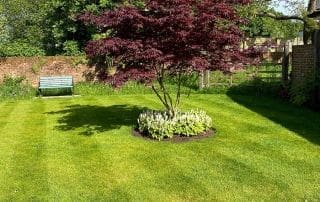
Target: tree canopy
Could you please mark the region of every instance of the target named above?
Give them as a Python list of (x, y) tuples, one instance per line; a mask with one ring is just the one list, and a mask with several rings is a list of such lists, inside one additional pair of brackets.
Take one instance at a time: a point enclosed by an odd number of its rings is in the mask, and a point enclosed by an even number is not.
[[(248, 23), (241, 28), (246, 34), (247, 37), (260, 37), (258, 36), (277, 38), (291, 39), (297, 37), (299, 32), (303, 30), (303, 22), (295, 20), (279, 20), (266, 16), (262, 15), (262, 13), (268, 13), (268, 15), (279, 16), (283, 15), (282, 13), (275, 11), (274, 7), (278, 6), (280, 5), (275, 4), (280, 2), (276, 1), (262, 1), (258, 0), (252, 2), (248, 5), (238, 8), (240, 15), (248, 20)], [(290, 4), (293, 8), (297, 9), (297, 5), (293, 6)]]
[[(79, 0), (0, 0), (0, 39), (1, 49), (5, 48), (14, 49), (22, 49), (18, 47), (25, 47), (20, 51), (39, 53), (48, 55), (65, 54), (78, 54), (82, 51), (87, 41), (93, 38), (100, 38), (109, 33), (101, 33), (96, 27), (87, 27), (76, 21), (76, 16), (80, 13), (87, 11), (92, 13), (97, 14), (105, 10), (111, 10), (119, 7), (123, 5), (132, 5), (139, 8), (143, 8), (145, 4), (143, 0), (101, 0), (97, 1)], [(248, 23), (242, 26), (242, 30), (245, 32), (247, 37), (263, 36), (267, 36), (279, 38), (293, 38), (301, 29), (301, 24), (305, 23), (305, 31), (311, 30), (314, 25), (314, 21), (307, 18), (305, 13), (307, 9), (303, 8), (301, 0), (290, 1), (280, 0), (251, 0), (250, 3), (245, 5), (241, 4), (234, 5), (241, 16), (246, 19)], [(290, 16), (286, 16), (271, 9), (269, 5), (275, 5), (280, 2), (289, 4)], [(310, 0), (310, 5), (308, 11), (314, 8), (314, 0)], [(291, 18), (299, 19), (300, 22), (296, 21), (283, 21), (283, 19), (293, 19)], [(8, 55), (21, 55), (18, 50)], [(306, 38), (311, 37), (306, 34)]]
[[(293, 20), (303, 22), (303, 39), (305, 44), (313, 41), (313, 34), (314, 30), (319, 28), (319, 24), (316, 20), (309, 17), (308, 14), (313, 13), (316, 9), (316, 0), (309, 0), (306, 8), (304, 0), (254, 0), (252, 4), (259, 5), (256, 8), (251, 10), (251, 15), (266, 18), (270, 18), (279, 21), (289, 21)], [(282, 4), (288, 9), (286, 14), (270, 12), (270, 9), (266, 9), (265, 5), (266, 6), (271, 5), (269, 4), (278, 5)]]
[(89, 11), (97, 13), (105, 9), (112, 9), (121, 4), (128, 4), (130, 3), (137, 6), (141, 6), (142, 2), (139, 0), (133, 0), (129, 2), (125, 0), (101, 0), (97, 1), (79, 0), (0, 0), (0, 45), (1, 43), (3, 48), (7, 42), (9, 47), (16, 46), (14, 45), (20, 46), (25, 44), (31, 47), (36, 47), (42, 49), (48, 55), (63, 54), (65, 42), (71, 41), (76, 43), (80, 49), (84, 46), (85, 42), (89, 40), (95, 32), (95, 30), (89, 29), (76, 21), (75, 16), (79, 13), (85, 11)]
[(99, 15), (89, 12), (82, 15), (78, 18), (87, 25), (94, 25), (102, 32), (111, 31), (110, 37), (90, 41), (87, 45), (86, 50), (87, 55), (94, 60), (98, 58), (104, 62), (108, 57), (112, 57), (117, 67), (117, 71), (111, 78), (114, 85), (120, 85), (128, 80), (142, 80), (147, 81), (153, 78), (156, 78), (161, 88), (152, 87), (155, 92), (166, 108), (170, 111), (174, 111), (179, 102), (179, 90), (175, 103), (164, 86), (163, 80), (166, 74), (176, 74), (179, 79), (178, 86), (181, 82), (181, 75), (188, 72), (197, 71), (208, 69), (227, 71), (236, 64), (244, 62), (246, 58), (245, 52), (240, 51), (239, 45), (243, 36), (239, 26), (245, 22), (236, 12), (235, 6), (248, 4), (249, 0), (226, 0), (221, 2), (206, 0), (201, 1), (193, 0), (148, 0), (144, 8), (139, 8), (131, 6), (123, 6), (112, 11), (106, 11)]

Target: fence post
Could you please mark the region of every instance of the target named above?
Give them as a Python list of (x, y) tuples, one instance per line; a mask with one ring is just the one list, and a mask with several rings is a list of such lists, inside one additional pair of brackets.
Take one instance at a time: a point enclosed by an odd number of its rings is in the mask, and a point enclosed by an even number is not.
[(284, 45), (284, 52), (282, 62), (282, 85), (285, 86), (288, 84), (289, 69), (290, 55), (290, 49), (291, 43), (288, 39)]
[(199, 88), (201, 91), (204, 87), (204, 71), (203, 70), (199, 72), (199, 82), (198, 80), (199, 84)]
[(208, 87), (206, 88), (210, 87), (210, 70), (206, 70), (205, 73), (204, 78), (205, 76), (205, 87)]
[(231, 73), (230, 76), (230, 84), (229, 82), (230, 86), (233, 86), (233, 73)]

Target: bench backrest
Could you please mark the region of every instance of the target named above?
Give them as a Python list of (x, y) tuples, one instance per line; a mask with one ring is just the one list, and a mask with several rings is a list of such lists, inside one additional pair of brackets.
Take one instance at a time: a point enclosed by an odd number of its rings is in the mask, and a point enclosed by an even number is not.
[(40, 77), (40, 79), (39, 83), (40, 87), (50, 87), (55, 86), (53, 87), (66, 86), (73, 86), (73, 77), (71, 76), (57, 76), (53, 77)]

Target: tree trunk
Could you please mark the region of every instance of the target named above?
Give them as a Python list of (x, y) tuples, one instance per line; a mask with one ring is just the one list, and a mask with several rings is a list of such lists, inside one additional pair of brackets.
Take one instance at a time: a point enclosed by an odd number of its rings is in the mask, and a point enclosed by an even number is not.
[(284, 87), (287, 86), (288, 82), (289, 64), (290, 58), (290, 41), (286, 41), (286, 42), (284, 46), (284, 53), (282, 63), (282, 84)]
[[(314, 31), (310, 31), (308, 28), (308, 26), (306, 22), (304, 22), (303, 37), (303, 41), (305, 45), (309, 44), (310, 40), (313, 45), (314, 43)], [(307, 10), (308, 13), (312, 13), (316, 11), (316, 0), (309, 0)]]
[(310, 13), (315, 11), (316, 9), (316, 1), (318, 0), (309, 0), (307, 11)]
[(160, 68), (159, 69), (157, 73), (157, 79), (159, 86), (158, 90), (154, 85), (152, 85), (152, 89), (159, 99), (169, 114), (171, 118), (175, 117), (177, 112), (178, 106), (180, 103), (181, 92), (182, 78), (182, 70), (179, 70), (178, 75), (178, 86), (176, 94), (176, 99), (174, 100), (167, 89), (165, 85), (164, 79), (165, 75), (165, 70), (164, 66)]

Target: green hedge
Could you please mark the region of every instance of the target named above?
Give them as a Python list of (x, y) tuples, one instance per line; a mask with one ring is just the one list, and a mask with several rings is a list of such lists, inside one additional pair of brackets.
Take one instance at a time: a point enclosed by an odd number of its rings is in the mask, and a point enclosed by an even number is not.
[(43, 49), (28, 43), (24, 42), (13, 42), (9, 43), (1, 44), (0, 49), (0, 56), (3, 57), (7, 57), (20, 56), (24, 57), (39, 56), (43, 56), (45, 55), (45, 51)]

